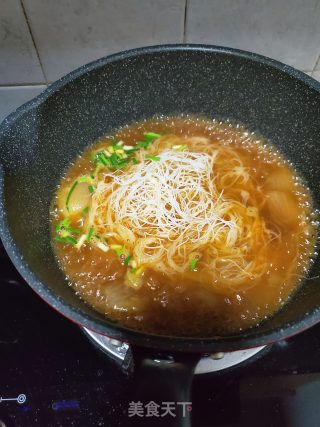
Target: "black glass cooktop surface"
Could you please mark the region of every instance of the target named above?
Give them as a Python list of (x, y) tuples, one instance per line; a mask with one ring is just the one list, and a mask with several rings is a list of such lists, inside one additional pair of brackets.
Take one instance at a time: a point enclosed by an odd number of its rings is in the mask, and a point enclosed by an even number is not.
[[(120, 368), (117, 363), (93, 346), (81, 329), (54, 311), (32, 291), (15, 270), (2, 248), (0, 249), (0, 427), (58, 427), (125, 426), (130, 424), (129, 409), (131, 382), (131, 377)], [(320, 424), (320, 324), (293, 338), (280, 342), (261, 352), (260, 356), (229, 369), (215, 373), (197, 376), (193, 382), (192, 407), (192, 420), (195, 427), (223, 426), (230, 427), (314, 427)], [(148, 425), (149, 418), (140, 417), (140, 425)]]

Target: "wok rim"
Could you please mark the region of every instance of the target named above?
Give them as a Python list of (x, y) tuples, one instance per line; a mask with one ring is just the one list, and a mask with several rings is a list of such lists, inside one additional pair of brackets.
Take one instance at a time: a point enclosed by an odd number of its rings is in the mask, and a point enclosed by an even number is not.
[[(48, 304), (65, 317), (78, 325), (83, 326), (93, 331), (122, 341), (141, 346), (169, 351), (179, 351), (203, 353), (221, 351), (232, 351), (267, 345), (302, 332), (320, 321), (320, 307), (315, 309), (294, 321), (267, 333), (259, 331), (259, 326), (240, 334), (227, 336), (200, 337), (180, 337), (151, 334), (125, 327), (108, 320), (94, 319), (60, 298), (38, 278), (35, 273), (31, 271), (14, 241), (11, 234), (5, 209), (0, 209), (0, 236), (6, 251), (17, 270), (30, 287)], [(56, 81), (36, 97), (21, 106), (5, 118), (0, 125), (0, 137), (4, 136), (6, 132), (20, 116), (31, 109), (35, 109), (53, 94), (74, 80), (107, 64), (142, 55), (166, 52), (193, 52), (231, 55), (248, 59), (254, 62), (269, 66), (283, 72), (320, 93), (320, 83), (301, 71), (278, 61), (259, 54), (232, 48), (219, 46), (198, 44), (165, 44), (132, 49), (106, 56), (79, 67)], [(0, 162), (0, 208), (4, 206), (4, 171)]]

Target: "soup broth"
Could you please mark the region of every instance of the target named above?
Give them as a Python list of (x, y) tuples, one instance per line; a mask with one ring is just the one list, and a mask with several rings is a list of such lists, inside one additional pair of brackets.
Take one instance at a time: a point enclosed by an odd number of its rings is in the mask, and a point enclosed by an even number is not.
[(289, 164), (272, 145), (241, 127), (229, 123), (192, 117), (160, 117), (128, 125), (99, 140), (76, 159), (62, 178), (52, 205), (52, 240), (59, 265), (79, 297), (110, 319), (128, 327), (152, 333), (181, 336), (227, 335), (255, 326), (281, 308), (288, 300), (307, 273), (315, 246), (316, 232), (311, 197), (308, 190)]

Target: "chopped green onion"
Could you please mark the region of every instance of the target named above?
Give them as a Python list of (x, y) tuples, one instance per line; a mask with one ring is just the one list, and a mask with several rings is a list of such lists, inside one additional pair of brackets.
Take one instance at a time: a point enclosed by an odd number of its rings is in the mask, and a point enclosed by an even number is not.
[(145, 141), (139, 141), (136, 143), (136, 147), (141, 148), (148, 148), (148, 147), (150, 143), (151, 142)]
[(117, 154), (113, 153), (112, 153), (110, 157), (108, 158), (109, 166), (116, 166), (118, 159), (118, 158)]
[(124, 151), (128, 154), (130, 154), (136, 151), (137, 151), (137, 147), (124, 145), (123, 148)]
[(114, 149), (116, 154), (120, 157), (122, 157), (122, 158), (127, 156), (124, 149), (122, 148), (124, 147), (117, 147), (117, 145)]
[(92, 185), (89, 185), (88, 188), (90, 193), (93, 193), (95, 189)]
[(151, 142), (154, 140), (158, 139), (161, 135), (153, 132), (149, 132), (144, 134), (145, 136), (145, 140), (150, 143)]
[(67, 236), (66, 239), (69, 243), (74, 244), (74, 245), (77, 244), (77, 239), (75, 239), (75, 238), (71, 236)]
[(81, 230), (68, 227), (65, 227), (65, 229), (67, 232), (79, 234), (81, 233)]
[(172, 149), (178, 151), (182, 151), (186, 149), (187, 147), (187, 145), (183, 144), (185, 145), (175, 145), (171, 148), (174, 148)]
[(109, 158), (103, 151), (101, 154), (100, 152), (100, 157), (101, 163), (105, 164), (103, 165), (108, 165), (109, 159)]
[(147, 155), (144, 157), (149, 160), (156, 161), (160, 161), (160, 157), (159, 156), (155, 156)]
[(82, 211), (85, 215), (86, 214), (89, 212), (89, 207), (84, 208)]
[[(101, 152), (96, 154), (94, 158), (95, 160), (112, 169), (120, 169), (124, 167), (128, 164), (129, 160), (123, 149), (120, 146), (119, 149), (115, 149), (113, 146), (109, 146), (106, 152), (105, 153)], [(107, 153), (108, 157), (106, 155)]]
[(108, 158), (105, 152), (101, 151), (100, 152), (94, 153), (92, 157), (90, 158), (95, 162), (100, 163), (105, 166), (109, 165), (108, 164)]
[(191, 262), (190, 264), (190, 268), (191, 270), (195, 270), (200, 258), (198, 257), (200, 256), (196, 256)]
[(119, 256), (123, 255), (124, 251), (123, 253), (123, 247), (120, 245), (114, 244), (110, 246), (111, 249), (115, 251), (118, 256)]
[(94, 229), (92, 226), (89, 230), (87, 237), (87, 241), (90, 241), (92, 237), (94, 230)]
[(60, 230), (67, 228), (65, 227), (69, 227), (71, 222), (69, 218), (65, 218), (65, 219), (61, 221), (56, 225), (55, 230), (58, 232), (62, 231)]
[(130, 261), (131, 261), (132, 257), (130, 254), (129, 256), (125, 258), (124, 263), (124, 265), (129, 265)]
[[(93, 153), (91, 160), (99, 164), (100, 165), (109, 167), (111, 169), (115, 170), (124, 168), (129, 162), (132, 159), (133, 164), (138, 164), (138, 160), (130, 157), (139, 148), (147, 149), (151, 142), (160, 137), (162, 135), (152, 132), (144, 133), (145, 139), (144, 141), (137, 141), (135, 146), (131, 146), (125, 145), (123, 141), (119, 141), (113, 140), (111, 145), (104, 150), (97, 152)], [(150, 156), (150, 160), (159, 161), (158, 156)], [(93, 180), (99, 171), (97, 167), (95, 173), (92, 177)], [(90, 182), (85, 180), (88, 178), (82, 177), (80, 181)], [(92, 180), (90, 183), (92, 184)]]
[(66, 201), (66, 208), (69, 213), (69, 204), (70, 198), (72, 194), (78, 183), (78, 180), (76, 180), (73, 184), (71, 188), (68, 193)]
[(161, 135), (156, 133), (150, 132), (144, 134), (145, 138), (145, 140), (143, 141), (139, 141), (136, 143), (136, 147), (141, 148), (148, 148), (148, 147), (154, 140), (158, 139)]
[(69, 243), (73, 245), (75, 245), (77, 244), (77, 240), (71, 236), (70, 235), (65, 237), (60, 237), (58, 236), (54, 237), (54, 240), (64, 244), (68, 244)]
[(110, 165), (112, 167), (116, 167), (117, 164), (119, 159), (118, 160), (118, 156), (116, 154), (112, 154), (109, 159)]
[(68, 234), (73, 233), (79, 234), (82, 232), (78, 229), (75, 229), (71, 227), (70, 226), (70, 220), (67, 218), (58, 223), (55, 228), (57, 233), (63, 233), (66, 235), (70, 235)]
[(128, 163), (129, 162), (122, 162), (118, 164), (118, 169), (121, 169), (125, 167)]
[(138, 164), (138, 160), (134, 157), (132, 158), (132, 162), (135, 166), (136, 165)]
[(91, 184), (93, 184), (94, 178), (94, 176), (92, 175), (85, 175), (78, 178), (79, 183), (80, 182), (85, 182)]
[(65, 239), (66, 238), (58, 237), (60, 236), (56, 236), (55, 235), (54, 240), (61, 243), (65, 243), (63, 244), (67, 243)]
[(133, 147), (133, 148), (129, 150), (125, 150), (125, 154), (130, 156), (132, 154), (137, 151), (137, 147)]
[(134, 259), (131, 263), (132, 268), (136, 268), (137, 270), (137, 263)]
[(73, 244), (77, 244), (77, 240), (72, 236), (72, 232), (74, 234), (79, 234), (82, 232), (78, 229), (76, 229), (69, 226), (71, 222), (69, 218), (65, 218), (65, 219), (61, 221), (56, 225), (55, 229), (59, 236), (55, 236), (55, 240), (61, 243), (67, 244), (69, 243)]
[(136, 274), (139, 275), (145, 270), (145, 267), (142, 265), (137, 269)]
[(125, 167), (129, 162), (129, 160), (128, 159), (124, 159), (120, 161), (119, 161), (116, 166), (117, 166), (117, 169), (121, 169)]
[(138, 268), (135, 266), (131, 268), (132, 269), (127, 272), (128, 273), (135, 274), (136, 276), (140, 276), (143, 271), (145, 270), (145, 266), (141, 265), (143, 266), (138, 267)]
[(99, 174), (100, 170), (103, 168), (103, 164), (102, 166), (100, 163), (98, 163), (95, 169), (93, 176), (95, 177)]

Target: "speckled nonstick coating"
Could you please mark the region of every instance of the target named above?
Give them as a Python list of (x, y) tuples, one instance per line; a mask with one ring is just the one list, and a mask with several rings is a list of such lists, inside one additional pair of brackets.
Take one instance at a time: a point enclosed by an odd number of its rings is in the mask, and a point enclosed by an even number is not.
[[(284, 309), (257, 328), (230, 337), (193, 338), (157, 336), (131, 330), (109, 321), (80, 300), (66, 283), (62, 273), (58, 268), (50, 244), (49, 221), (49, 206), (57, 184), (63, 172), (78, 153), (100, 136), (121, 125), (157, 114), (171, 115), (183, 113), (201, 114), (239, 122), (269, 138), (292, 162), (308, 183), (318, 207), (320, 195), (320, 83), (293, 68), (259, 55), (227, 48), (197, 45), (170, 45), (137, 49), (106, 57), (78, 69), (51, 85), (48, 89), (5, 119), (0, 128), (0, 235), (7, 252), (18, 270), (33, 289), (52, 306), (68, 318), (95, 331), (143, 346), (162, 349), (206, 352), (238, 349), (261, 345), (302, 331), (320, 320), (320, 279), (308, 279), (293, 299)], [(319, 276), (320, 264), (318, 259), (310, 272), (310, 277)]]

